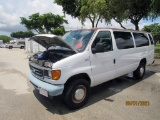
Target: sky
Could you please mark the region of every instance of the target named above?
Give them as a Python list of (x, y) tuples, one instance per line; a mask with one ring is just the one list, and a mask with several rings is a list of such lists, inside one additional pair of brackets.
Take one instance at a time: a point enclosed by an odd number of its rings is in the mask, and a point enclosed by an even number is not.
[[(6, 35), (11, 36), (9, 35), (13, 32), (21, 31), (25, 31), (27, 30), (24, 26), (20, 24), (20, 17), (26, 17), (26, 18), (32, 14), (40, 12), (39, 13), (41, 14), (48, 13), (50, 12), (54, 14), (64, 15), (62, 9), (62, 7), (54, 3), (54, 0), (0, 0), (0, 35)], [(82, 28), (91, 28), (91, 24), (89, 20), (85, 20), (87, 21), (83, 24), (85, 25), (83, 27), (81, 23), (76, 17), (76, 19), (71, 17), (70, 15), (65, 15), (65, 19), (67, 19), (69, 24), (64, 24), (65, 29), (68, 30), (72, 30)], [(113, 20), (112, 19), (111, 24), (106, 24), (103, 20), (103, 22), (98, 24), (98, 27), (106, 27), (121, 28), (120, 25)], [(148, 25), (156, 22), (160, 23), (160, 18), (157, 19), (153, 21), (151, 20), (141, 20), (139, 24), (140, 29), (142, 29), (144, 25)], [(134, 29), (134, 25), (132, 23), (128, 22), (124, 22), (123, 24), (126, 28), (130, 28)]]

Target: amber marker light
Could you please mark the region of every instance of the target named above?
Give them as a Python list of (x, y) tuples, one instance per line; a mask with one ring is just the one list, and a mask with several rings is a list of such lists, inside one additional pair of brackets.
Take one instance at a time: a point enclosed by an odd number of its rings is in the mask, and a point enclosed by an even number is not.
[(54, 80), (58, 80), (59, 79), (61, 75), (61, 71), (59, 70), (52, 70), (52, 79)]

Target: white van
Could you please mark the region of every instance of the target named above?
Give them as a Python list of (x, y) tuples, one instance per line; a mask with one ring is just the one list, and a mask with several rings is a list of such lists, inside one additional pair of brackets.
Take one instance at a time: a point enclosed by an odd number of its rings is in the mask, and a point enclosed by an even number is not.
[(23, 40), (11, 40), (8, 44), (7, 43), (5, 47), (10, 49), (15, 48), (17, 48), (24, 49), (25, 45), (25, 41)]
[(54, 35), (48, 34), (43, 34), (34, 36), (30, 38), (40, 44), (47, 49), (46, 51), (37, 53), (29, 58), (29, 64), (31, 71), (29, 74), (30, 81), (33, 85), (39, 92), (41, 94), (47, 97), (51, 97), (63, 94), (66, 105), (71, 108), (74, 109), (81, 107), (86, 103), (89, 97), (90, 89), (92, 87), (105, 82), (129, 73), (133, 73), (135, 79), (140, 79), (144, 76), (145, 72), (146, 65), (152, 64), (154, 60), (154, 42), (151, 34), (149, 33), (139, 31), (116, 29), (105, 29), (96, 28), (92, 29), (82, 29), (69, 32), (64, 35), (63, 38)]

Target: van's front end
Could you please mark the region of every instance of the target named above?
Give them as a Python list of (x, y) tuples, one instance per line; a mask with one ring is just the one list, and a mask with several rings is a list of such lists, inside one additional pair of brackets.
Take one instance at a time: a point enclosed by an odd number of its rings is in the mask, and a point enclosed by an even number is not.
[(39, 90), (39, 93), (47, 97), (48, 97), (52, 98), (50, 97), (55, 96), (62, 94), (64, 87), (64, 85), (58, 84), (54, 84), (53, 85), (54, 81), (58, 81), (59, 77), (60, 79), (61, 74), (61, 70), (52, 70), (52, 64), (54, 63), (50, 62), (36, 59), (37, 58), (31, 57), (29, 61), (29, 65), (30, 69), (29, 77), (30, 81), (37, 90)]
[[(91, 73), (91, 69), (86, 66), (90, 66), (89, 56), (89, 52), (85, 50), (94, 32), (93, 30), (89, 30), (83, 31), (85, 30), (81, 30), (77, 31), (73, 31), (68, 33), (63, 38), (54, 35), (46, 34), (37, 35), (32, 37), (31, 39), (46, 48), (46, 51), (42, 52), (39, 52), (35, 54), (29, 58), (29, 65), (30, 69), (29, 78), (30, 81), (33, 85), (39, 92), (40, 94), (45, 96), (51, 98), (54, 96), (60, 95), (64, 93), (65, 85), (68, 79), (77, 74), (80, 73), (86, 72)], [(81, 91), (80, 93), (77, 94), (81, 94)]]
[[(73, 55), (77, 53), (59, 37), (58, 37), (54, 35), (38, 35), (31, 38), (33, 40), (40, 44), (47, 49), (47, 50), (43, 52), (39, 52), (35, 54), (29, 58), (29, 64), (30, 70), (29, 77), (30, 81), (37, 90), (39, 90), (39, 93), (47, 97), (51, 97), (56, 96), (62, 94), (64, 87), (64, 83), (60, 80), (59, 80), (61, 76), (61, 69), (52, 69), (54, 63), (55, 64), (59, 61), (63, 59)], [(56, 48), (58, 49), (55, 49)]]

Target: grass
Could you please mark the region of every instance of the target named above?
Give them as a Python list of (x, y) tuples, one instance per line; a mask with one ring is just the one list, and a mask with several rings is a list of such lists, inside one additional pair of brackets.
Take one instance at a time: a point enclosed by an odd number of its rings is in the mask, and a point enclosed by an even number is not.
[(154, 54), (155, 58), (160, 58), (160, 53), (156, 53)]
[(155, 56), (156, 58), (160, 58), (160, 44), (157, 44), (155, 47)]
[(156, 44), (155, 48), (160, 49), (160, 44)]

